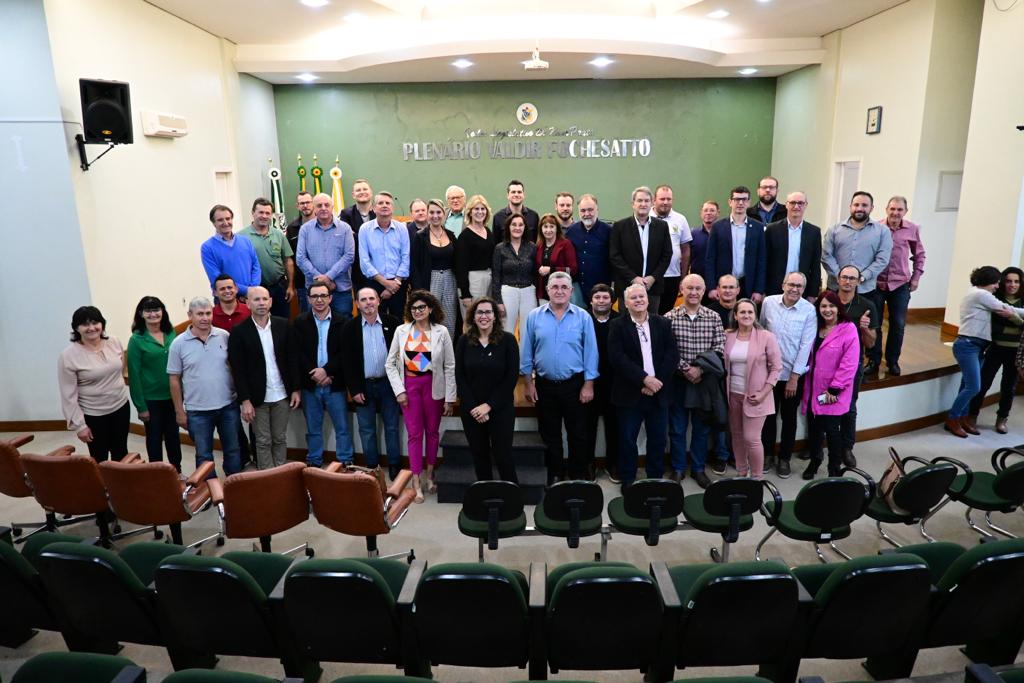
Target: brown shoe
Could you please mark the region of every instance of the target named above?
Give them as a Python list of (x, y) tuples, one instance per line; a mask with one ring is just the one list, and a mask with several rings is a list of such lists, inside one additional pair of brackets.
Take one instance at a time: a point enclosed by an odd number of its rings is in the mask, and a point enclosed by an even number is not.
[(954, 435), (961, 438), (967, 438), (967, 434), (962, 427), (960, 419), (952, 418), (947, 418), (944, 425), (944, 429), (950, 432)]
[(978, 431), (976, 424), (976, 418), (972, 416), (965, 416), (960, 419), (960, 423), (964, 431), (973, 435), (980, 435), (980, 431)]
[(998, 433), (1003, 434), (1008, 433), (1008, 418), (998, 418), (995, 424), (995, 429)]

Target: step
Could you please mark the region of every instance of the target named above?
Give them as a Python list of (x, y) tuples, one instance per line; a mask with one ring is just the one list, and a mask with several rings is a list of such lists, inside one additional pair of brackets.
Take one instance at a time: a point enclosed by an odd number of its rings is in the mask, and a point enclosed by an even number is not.
[[(439, 503), (461, 504), (467, 489), (477, 481), (475, 469), (471, 467), (445, 465), (438, 468), (436, 474), (437, 488), (437, 499)], [(537, 505), (543, 496), (547, 478), (546, 467), (517, 467), (516, 472), (520, 486), (523, 490), (526, 504), (531, 505)]]
[[(545, 446), (538, 432), (532, 431), (518, 431), (513, 433), (512, 456), (517, 467), (528, 465), (545, 466)], [(446, 430), (440, 441), (443, 457), (447, 464), (472, 465), (473, 460), (464, 431), (459, 430)]]

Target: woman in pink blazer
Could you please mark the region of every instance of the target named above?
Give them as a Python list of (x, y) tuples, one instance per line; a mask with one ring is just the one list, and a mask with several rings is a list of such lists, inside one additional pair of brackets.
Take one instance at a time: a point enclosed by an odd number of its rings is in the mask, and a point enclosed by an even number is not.
[(730, 329), (726, 332), (725, 361), (729, 401), (729, 420), (737, 471), (740, 476), (750, 476), (759, 480), (763, 478), (764, 451), (761, 439), (761, 432), (767, 416), (775, 413), (773, 390), (782, 368), (781, 354), (774, 334), (762, 328), (757, 321), (756, 307), (750, 299), (740, 299), (732, 310)]
[(825, 290), (816, 301), (818, 332), (805, 382), (803, 400), (804, 412), (808, 414), (808, 439), (810, 462), (802, 476), (804, 480), (813, 480), (822, 461), (822, 439), (826, 439), (828, 446), (828, 476), (838, 476), (842, 463), (841, 419), (850, 409), (854, 379), (860, 360), (860, 349), (856, 325), (847, 318), (837, 293)]

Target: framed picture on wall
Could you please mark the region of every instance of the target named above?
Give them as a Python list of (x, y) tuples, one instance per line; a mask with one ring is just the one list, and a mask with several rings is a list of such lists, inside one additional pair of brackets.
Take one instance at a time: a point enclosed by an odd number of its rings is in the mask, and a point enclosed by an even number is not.
[(882, 106), (876, 106), (868, 109), (867, 111), (866, 134), (871, 135), (881, 133), (882, 111)]

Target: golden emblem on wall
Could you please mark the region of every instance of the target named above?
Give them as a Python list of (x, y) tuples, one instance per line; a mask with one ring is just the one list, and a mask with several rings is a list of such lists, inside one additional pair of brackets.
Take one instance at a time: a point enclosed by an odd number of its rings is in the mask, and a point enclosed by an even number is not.
[(537, 121), (538, 117), (538, 109), (533, 103), (523, 103), (517, 108), (516, 117), (518, 122), (523, 125), (531, 125)]

